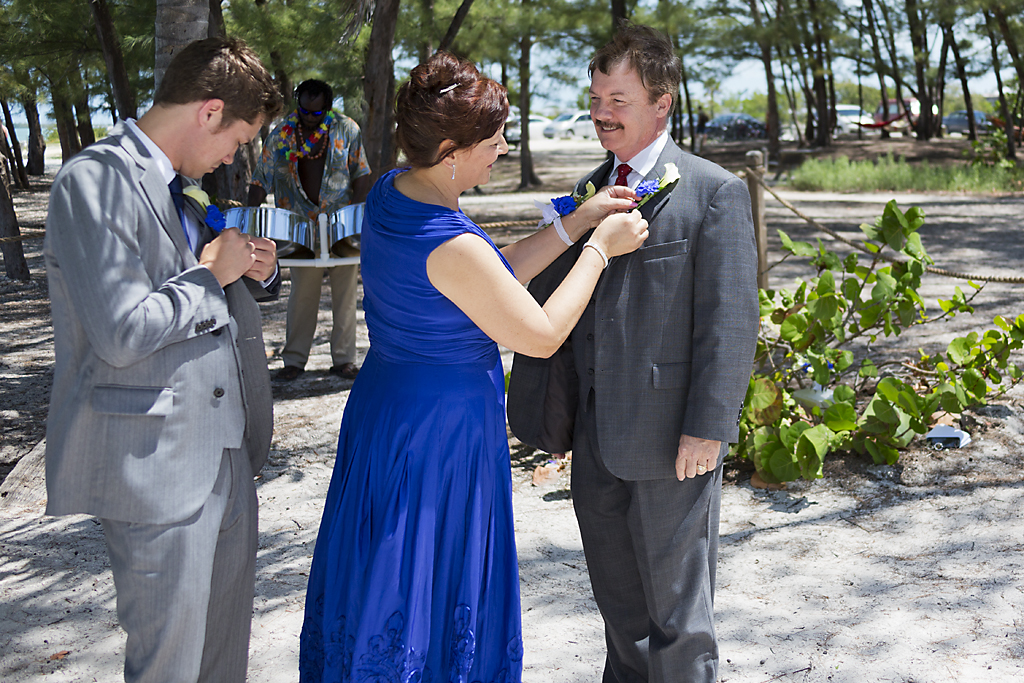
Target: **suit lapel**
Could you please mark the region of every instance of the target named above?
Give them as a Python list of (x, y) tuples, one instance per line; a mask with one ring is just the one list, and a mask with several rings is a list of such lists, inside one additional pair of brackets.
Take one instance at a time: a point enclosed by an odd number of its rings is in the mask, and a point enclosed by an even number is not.
[(120, 133), (119, 144), (135, 161), (141, 170), (140, 187), (143, 196), (149, 204), (161, 227), (169, 237), (177, 249), (187, 260), (190, 256), (194, 260), (169, 191), (158, 166), (142, 142), (136, 138), (129, 127), (121, 122), (113, 135)]
[[(656, 180), (663, 174), (667, 163), (675, 163), (678, 168), (679, 164), (680, 150), (670, 138), (654, 166), (643, 180)], [(640, 211), (643, 218), (650, 223), (664, 207), (670, 198), (672, 192), (678, 184), (677, 180), (657, 194), (641, 207)]]

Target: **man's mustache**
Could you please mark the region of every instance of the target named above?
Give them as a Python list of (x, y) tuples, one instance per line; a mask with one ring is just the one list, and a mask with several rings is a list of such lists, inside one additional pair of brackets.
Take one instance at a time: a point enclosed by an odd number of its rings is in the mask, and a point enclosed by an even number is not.
[(593, 119), (595, 126), (602, 128), (621, 129), (624, 127), (620, 124), (597, 119)]

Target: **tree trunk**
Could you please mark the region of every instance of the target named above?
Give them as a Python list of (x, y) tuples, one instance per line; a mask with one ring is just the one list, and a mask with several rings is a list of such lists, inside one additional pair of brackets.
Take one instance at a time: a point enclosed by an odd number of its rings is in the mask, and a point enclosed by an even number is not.
[(972, 98), (970, 92), (965, 63), (961, 56), (954, 32), (951, 23), (946, 23), (942, 27), (950, 43), (953, 53), (958, 76), (963, 92), (968, 120), (969, 130), (968, 139), (973, 141), (977, 139), (977, 132)]
[(119, 39), (108, 8), (106, 0), (88, 0), (91, 8), (96, 26), (97, 34), (103, 53), (118, 115), (122, 119), (137, 118), (135, 94), (131, 87)]
[(627, 4), (626, 0), (611, 0), (611, 35), (613, 36), (618, 30), (619, 25), (627, 20)]
[(88, 102), (88, 97), (85, 84), (81, 76), (80, 65), (77, 61), (72, 64), (69, 74), (69, 79), (73, 85), (74, 99), (73, 107), (75, 112), (76, 128), (82, 149), (96, 141), (91, 120), (91, 109)]
[(933, 91), (933, 100), (937, 106), (937, 113), (933, 120), (933, 133), (935, 137), (942, 138), (942, 120), (944, 109), (944, 96), (949, 48), (949, 37), (943, 33), (943, 42), (941, 50), (939, 63), (936, 76), (936, 82)]
[[(29, 280), (30, 274), (24, 254), (23, 243), (19, 240), (8, 242), (0, 242), (0, 252), (3, 256), (6, 275), (10, 278), (25, 281)], [(0, 238), (19, 237), (20, 231), (16, 214), (14, 210), (13, 200), (5, 183), (0, 182)]]
[[(885, 71), (884, 62), (879, 44), (878, 29), (874, 15), (872, 0), (863, 0), (863, 5), (869, 33), (871, 37), (872, 51), (875, 61), (875, 69), (878, 76), (881, 102), (883, 114), (883, 119), (886, 118), (888, 110), (888, 97), (887, 88), (885, 80)], [(888, 137), (888, 132), (882, 129), (882, 137)]]
[[(895, 85), (895, 98), (897, 101), (896, 110), (898, 111), (902, 109), (906, 115), (908, 124), (913, 128), (911, 113), (908, 109), (902, 93), (903, 83), (900, 72), (898, 55), (896, 49), (895, 33), (892, 23), (889, 18), (888, 10), (883, 1), (880, 7), (887, 28), (888, 38), (886, 42), (886, 47), (891, 61), (892, 75)], [(888, 109), (886, 105), (886, 111), (888, 114)]]
[[(683, 102), (685, 102), (686, 120), (685, 126), (688, 130), (690, 141), (690, 152), (696, 154), (697, 136), (694, 119), (692, 102), (689, 90), (688, 82), (689, 78), (683, 57), (680, 55), (681, 77), (681, 87), (683, 94)], [(677, 109), (682, 113), (682, 101)], [(683, 133), (680, 130), (680, 139)]]
[(53, 116), (61, 146), (62, 158), (62, 163), (66, 162), (81, 150), (81, 147), (76, 127), (76, 123), (71, 106), (65, 94), (51, 82), (51, 93), (53, 112)]
[(28, 175), (39, 176), (45, 174), (45, 153), (46, 145), (41, 126), (35, 94), (21, 98), (21, 103), (26, 116), (29, 130), (29, 138), (27, 142), (27, 150), (26, 171)]
[(933, 123), (932, 98), (927, 79), (928, 61), (927, 28), (922, 20), (920, 11), (916, 0), (906, 0), (905, 4), (912, 47), (914, 54), (914, 64), (920, 112), (916, 128), (917, 140), (929, 140), (933, 135)]
[(1017, 41), (1014, 33), (1009, 26), (1004, 9), (997, 3), (992, 3), (992, 11), (1011, 58), (1012, 63), (1017, 75), (1019, 84), (1024, 84), (1024, 61), (1022, 61)]
[(392, 136), (394, 97), (394, 70), (392, 51), (400, 4), (400, 0), (378, 0), (373, 15), (373, 20), (364, 70), (364, 93), (367, 107), (366, 120), (363, 131), (367, 160), (371, 169), (371, 177), (374, 181), (394, 164), (394, 157)]
[(830, 117), (828, 101), (824, 42), (828, 39), (824, 36), (824, 30), (817, 7), (817, 0), (808, 0), (808, 7), (812, 18), (813, 36), (813, 44), (808, 44), (808, 49), (811, 59), (811, 63), (816, 114), (818, 124), (815, 133), (815, 144), (819, 147), (828, 147), (831, 142), (831, 131), (828, 124)]
[(155, 45), (154, 90), (158, 89), (163, 76), (173, 57), (191, 42), (208, 37), (210, 20), (210, 0), (156, 0)]
[(455, 39), (473, 3), (473, 0), (463, 0), (452, 20), (441, 42), (438, 47), (438, 50), (449, 50)]
[(1001, 73), (1000, 62), (998, 52), (998, 43), (993, 26), (992, 16), (986, 11), (982, 12), (985, 22), (985, 26), (990, 42), (992, 57), (992, 67), (996, 78), (1001, 116), (1004, 122), (1004, 129), (1007, 139), (1007, 151), (1006, 158), (1016, 161), (1015, 140), (1013, 121), (1007, 103)]
[(520, 58), (519, 62), (520, 86), (519, 102), (521, 135), (520, 144), (520, 157), (521, 177), (519, 189), (524, 190), (532, 186), (538, 186), (542, 184), (540, 179), (535, 172), (530, 144), (530, 102), (531, 98), (530, 81), (530, 71), (531, 51), (533, 42), (531, 34), (527, 33), (520, 39)]
[(25, 167), (23, 163), (21, 149), (14, 125), (9, 105), (5, 99), (0, 99), (0, 107), (2, 107), (5, 123), (10, 135), (10, 146), (14, 167), (13, 171), (15, 182), (21, 189), (28, 190), (30, 187)]
[(779, 114), (776, 88), (772, 65), (772, 41), (763, 24), (759, 6), (759, 0), (748, 0), (749, 5), (757, 34), (761, 53), (761, 58), (765, 72), (767, 87), (767, 103), (766, 124), (769, 135), (769, 154), (771, 159), (778, 159), (780, 148)]

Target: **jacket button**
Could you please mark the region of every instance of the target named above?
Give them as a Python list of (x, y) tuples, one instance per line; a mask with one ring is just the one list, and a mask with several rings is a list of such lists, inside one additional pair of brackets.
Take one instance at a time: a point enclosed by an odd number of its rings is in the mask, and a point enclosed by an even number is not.
[(594, 339), (594, 334), (592, 333), (588, 333), (586, 337), (587, 341), (593, 341)]
[(589, 376), (593, 376), (594, 374), (594, 369), (592, 368), (588, 368), (587, 373)]
[(214, 389), (213, 394), (215, 398), (219, 398), (223, 397), (225, 392), (222, 388), (218, 387)]

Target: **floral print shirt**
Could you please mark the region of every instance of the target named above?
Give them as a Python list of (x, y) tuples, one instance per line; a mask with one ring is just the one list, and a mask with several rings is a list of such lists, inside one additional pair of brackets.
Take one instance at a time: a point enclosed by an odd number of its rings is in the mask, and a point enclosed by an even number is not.
[(274, 194), (276, 206), (307, 216), (315, 222), (319, 213), (330, 213), (351, 204), (352, 180), (371, 173), (363, 147), (360, 129), (356, 121), (332, 109), (327, 154), (321, 188), (319, 206), (310, 201), (302, 188), (298, 173), (298, 161), (288, 158), (295, 147), (294, 129), (296, 125), (296, 113), (292, 112), (270, 133), (265, 142), (251, 182), (270, 194)]

